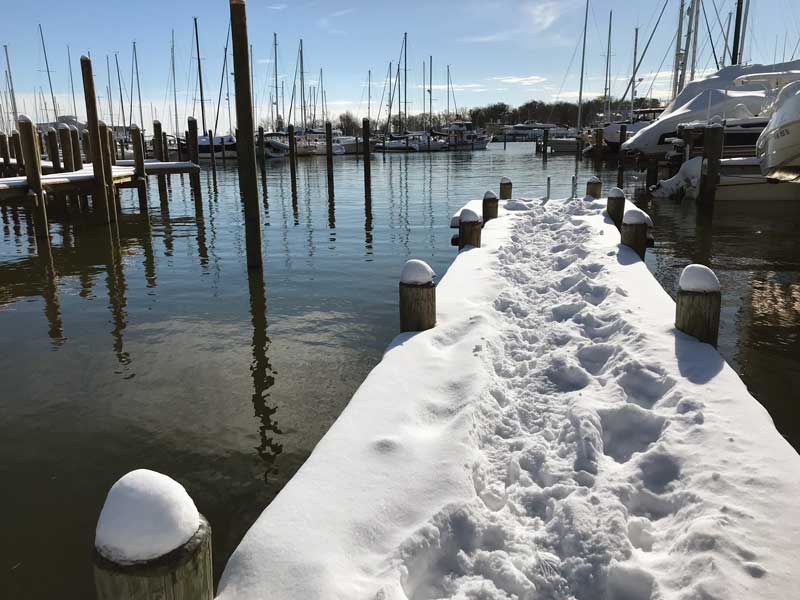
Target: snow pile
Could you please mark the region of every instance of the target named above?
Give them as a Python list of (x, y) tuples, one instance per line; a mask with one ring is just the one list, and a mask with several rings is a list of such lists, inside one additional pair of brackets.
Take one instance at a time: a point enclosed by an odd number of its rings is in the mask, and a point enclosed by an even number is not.
[(460, 216), (460, 222), (469, 223), (477, 223), (482, 221), (481, 217), (476, 211), (466, 208), (461, 211)]
[(619, 232), (603, 214), (604, 202), (552, 201), (490, 221), (483, 230), (482, 248), (459, 254), (438, 287), (436, 328), (396, 339), (305, 464), (253, 526), (228, 563), (220, 583), (219, 600), (323, 598), (329, 599), (416, 600), (443, 598), (498, 600), (626, 600), (702, 598), (792, 598), (800, 532), (800, 458), (775, 430), (768, 415), (713, 348), (674, 330), (675, 305), (631, 249), (619, 245)]
[(490, 190), (486, 192), (485, 192), (483, 200), (496, 200), (499, 198), (498, 197), (494, 191)]
[(423, 261), (416, 259), (411, 259), (406, 262), (401, 272), (400, 279), (401, 283), (416, 285), (423, 285), (431, 283), (436, 274), (429, 265)]
[(512, 182), (510, 178), (503, 176), (505, 177), (501, 177), (500, 182), (500, 184), (511, 184)]
[(709, 268), (703, 265), (697, 264), (690, 264), (684, 268), (679, 279), (679, 289), (683, 291), (696, 292), (720, 292), (720, 283), (714, 272)]
[(149, 560), (162, 556), (186, 543), (196, 532), (200, 525), (200, 517), (197, 509), (183, 486), (167, 476), (150, 470), (140, 469), (126, 474), (111, 487), (99, 517), (96, 529), (95, 546), (101, 555), (118, 563), (125, 564)]
[(702, 168), (703, 160), (702, 156), (697, 156), (682, 163), (679, 170), (673, 177), (666, 180), (659, 181), (657, 185), (652, 188), (651, 192), (653, 197), (658, 198), (665, 198), (678, 199), (685, 198), (695, 199), (698, 193)]

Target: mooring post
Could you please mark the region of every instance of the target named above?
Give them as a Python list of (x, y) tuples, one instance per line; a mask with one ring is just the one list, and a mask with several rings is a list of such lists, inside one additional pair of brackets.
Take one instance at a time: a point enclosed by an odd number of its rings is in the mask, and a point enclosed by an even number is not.
[(0, 132), (0, 158), (3, 162), (3, 175), (9, 169), (10, 163), (10, 153), (7, 134)]
[(152, 139), (153, 147), (153, 157), (157, 160), (164, 161), (164, 150), (162, 144), (162, 127), (160, 121), (154, 119), (153, 124), (153, 135)]
[(73, 166), (76, 171), (83, 169), (83, 160), (81, 154), (81, 141), (79, 132), (76, 126), (72, 125), (69, 130), (71, 141), (71, 147), (73, 158)]
[(289, 124), (287, 130), (289, 146), (290, 177), (291, 183), (292, 196), (296, 197), (297, 192), (296, 181), (296, 144), (294, 128), (294, 124)]
[(621, 243), (631, 248), (644, 260), (647, 244), (647, 237), (648, 219), (645, 212), (637, 208), (625, 210), (622, 221), (621, 234)]
[(87, 162), (93, 162), (91, 151), (91, 147), (90, 134), (88, 129), (83, 129), (81, 132), (81, 143), (86, 163)]
[(722, 157), (724, 142), (724, 129), (722, 125), (718, 123), (714, 123), (705, 128), (703, 151), (703, 158), (699, 188), (698, 201), (702, 204), (710, 206), (714, 204), (716, 193), (716, 189), (719, 182), (720, 162)]
[(333, 155), (333, 149), (332, 126), (330, 122), (326, 120), (325, 127), (326, 151), (327, 179), (329, 197), (333, 197), (334, 191)]
[(240, 192), (244, 203), (245, 228), (247, 255), (247, 264), (249, 268), (262, 268), (262, 250), (258, 187), (256, 168), (255, 147), (253, 141), (254, 128), (248, 37), (245, 0), (230, 0), (230, 17), (233, 52), (237, 126), (239, 132), (244, 133), (245, 139), (237, 136), (239, 179)]
[(627, 127), (625, 124), (621, 124), (619, 134), (618, 160), (617, 167), (617, 188), (624, 188), (624, 152), (622, 148), (623, 143), (627, 140)]
[(194, 117), (188, 117), (188, 137), (187, 141), (189, 145), (189, 153), (190, 161), (199, 166), (198, 128), (197, 121)]
[(617, 187), (614, 187), (609, 190), (607, 201), (607, 213), (617, 228), (617, 229), (621, 229), (625, 206), (626, 199), (623, 190)]
[(371, 169), (370, 160), (371, 156), (370, 151), (370, 123), (369, 119), (365, 118), (362, 121), (363, 154), (364, 164), (364, 175), (365, 193), (367, 197), (371, 197)]
[(546, 163), (548, 158), (549, 140), (549, 128), (544, 128), (542, 136), (542, 160)]
[(135, 180), (140, 210), (144, 214), (148, 209), (147, 198), (146, 184), (145, 153), (143, 135), (137, 124), (131, 124), (130, 133), (132, 138), (135, 170)]
[(647, 158), (646, 167), (646, 187), (648, 194), (653, 186), (657, 185), (658, 181), (658, 159), (653, 157)]
[(211, 154), (211, 158), (212, 176), (216, 181), (216, 158), (215, 141), (215, 137), (212, 130), (208, 130), (207, 134), (209, 141), (210, 148)]
[(592, 176), (587, 180), (586, 189), (586, 195), (590, 196), (596, 199), (601, 198), (602, 192), (602, 183), (600, 179), (596, 176)]
[(401, 332), (424, 331), (433, 328), (436, 324), (436, 286), (434, 282), (435, 273), (428, 264), (421, 260), (411, 259), (406, 262), (401, 272), (399, 287), (400, 321)]
[(263, 179), (266, 174), (265, 168), (266, 166), (266, 156), (265, 139), (264, 130), (263, 126), (258, 126), (258, 159), (261, 175)]
[(99, 151), (94, 154), (99, 154), (102, 158), (102, 166), (106, 191), (108, 218), (109, 222), (116, 222), (117, 217), (115, 193), (113, 179), (113, 148), (110, 143), (111, 139), (110, 131), (107, 125), (102, 121), (98, 121), (99, 143), (97, 147)]
[(41, 156), (39, 150), (35, 125), (27, 115), (19, 115), (18, 119), (19, 135), (21, 146), (20, 156), (24, 157), (25, 173), (29, 190), (29, 195), (34, 205), (34, 227), (36, 239), (44, 241), (49, 247), (49, 230), (45, 200), (45, 195), (42, 185)]
[(702, 342), (717, 346), (720, 321), (721, 299), (720, 283), (714, 272), (706, 266), (697, 264), (691, 264), (683, 269), (679, 280), (676, 304), (676, 316), (675, 325), (678, 330), (695, 337)]
[(577, 194), (577, 177), (576, 175), (572, 175), (571, 180), (571, 198), (575, 198)]
[(459, 218), (459, 227), (458, 242), (459, 250), (469, 247), (481, 248), (481, 236), (482, 220), (480, 216), (471, 209), (465, 208), (461, 212)]
[(91, 157), (95, 187), (95, 191), (92, 195), (95, 210), (99, 215), (101, 222), (108, 223), (111, 219), (112, 205), (113, 195), (109, 195), (109, 189), (106, 183), (103, 153), (101, 149), (101, 137), (97, 112), (95, 87), (91, 60), (86, 56), (80, 57), (87, 118), (87, 127), (89, 134), (89, 144), (84, 148), (91, 153), (87, 157)]
[(95, 588), (98, 600), (152, 600), (166, 598), (177, 600), (213, 600), (212, 546), (211, 529), (207, 521), (199, 512), (183, 486), (165, 475), (140, 468), (125, 475), (110, 488), (97, 523), (93, 556)]
[(13, 130), (11, 134), (11, 146), (16, 162), (16, 167), (17, 175), (22, 175), (25, 173), (24, 166), (24, 155), (22, 151), (20, 134), (17, 130)]
[(500, 181), (500, 187), (499, 185), (500, 195), (500, 199), (507, 200), (512, 198), (512, 181), (507, 177), (502, 177)]
[(52, 172), (57, 173), (61, 172), (61, 163), (59, 155), (58, 138), (56, 130), (52, 127), (50, 127), (47, 132), (46, 136), (47, 144), (47, 150), (48, 158), (52, 165)]
[(546, 182), (546, 194), (545, 198), (549, 200), (550, 199), (551, 191), (551, 178), (552, 177), (548, 176)]
[(71, 172), (75, 170), (74, 165), (74, 154), (72, 148), (72, 140), (70, 132), (70, 127), (64, 123), (59, 123), (57, 127), (57, 134), (63, 160), (62, 165), (63, 172)]
[(497, 195), (492, 191), (490, 190), (485, 192), (482, 203), (482, 219), (484, 224), (492, 219), (497, 218), (498, 214), (499, 201)]
[(167, 136), (166, 132), (162, 132), (161, 135), (162, 145), (162, 153), (163, 157), (161, 160), (165, 161), (165, 162), (170, 160), (169, 153), (169, 148), (168, 143)]

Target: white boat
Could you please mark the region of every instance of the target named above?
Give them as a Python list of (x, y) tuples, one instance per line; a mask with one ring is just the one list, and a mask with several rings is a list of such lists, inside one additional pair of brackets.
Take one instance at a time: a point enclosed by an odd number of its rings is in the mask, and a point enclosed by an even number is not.
[(443, 135), (446, 137), (448, 150), (482, 150), (486, 149), (492, 137), (475, 129), (471, 121), (455, 121), (449, 124)]
[(429, 152), (440, 151), (446, 149), (448, 144), (445, 140), (436, 137), (426, 132), (414, 132), (409, 134), (409, 142), (413, 150), (417, 152)]
[(554, 138), (548, 139), (548, 144), (549, 152), (555, 153), (566, 152), (577, 152), (579, 143), (578, 137), (556, 137)]
[[(230, 134), (223, 136), (214, 136), (214, 147), (215, 157), (222, 157), (224, 148), (224, 153), (226, 158), (237, 158), (236, 138)], [(209, 136), (198, 136), (198, 159), (211, 159), (211, 146), (209, 142)]]
[(800, 79), (783, 86), (771, 107), (771, 118), (758, 139), (756, 149), (760, 164), (761, 173), (768, 178), (783, 181), (800, 181)]
[(611, 152), (619, 152), (621, 140), (620, 139), (621, 125), (626, 125), (626, 139), (640, 130), (648, 126), (654, 121), (663, 110), (659, 108), (657, 109), (638, 109), (634, 110), (634, 118), (625, 120), (614, 121), (603, 128), (603, 137), (605, 144)]
[(265, 152), (267, 158), (281, 158), (288, 157), (289, 153), (289, 144), (280, 139), (275, 135), (270, 135), (265, 138)]

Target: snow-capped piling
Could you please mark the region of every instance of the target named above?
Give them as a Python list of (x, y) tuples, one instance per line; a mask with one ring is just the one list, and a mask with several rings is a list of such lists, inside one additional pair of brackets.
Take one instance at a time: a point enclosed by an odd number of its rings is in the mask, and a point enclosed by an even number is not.
[(467, 246), (478, 248), (481, 246), (481, 237), (482, 219), (478, 214), (469, 208), (466, 208), (461, 211), (459, 219), (459, 225), (458, 246), (460, 251)]
[(602, 182), (597, 176), (593, 176), (587, 180), (586, 187), (586, 195), (590, 196), (596, 199), (600, 199), (602, 192)]
[(431, 267), (422, 260), (412, 259), (406, 262), (401, 272), (399, 288), (400, 318), (401, 332), (418, 331), (423, 331), (433, 328), (436, 323), (436, 293), (434, 280), (435, 274)]
[(720, 165), (723, 151), (724, 141), (724, 129), (721, 123), (714, 123), (705, 128), (703, 146), (703, 162), (701, 172), (698, 197), (699, 202), (706, 205), (713, 205), (715, 200), (716, 190), (719, 181)]
[(167, 597), (176, 600), (211, 600), (213, 596), (211, 529), (184, 488), (179, 483), (164, 475), (150, 470), (140, 469), (126, 474), (113, 485), (108, 494), (97, 523), (93, 561), (96, 593), (98, 600), (135, 600)]
[(482, 203), (482, 215), (484, 224), (490, 220), (498, 217), (498, 209), (499, 203), (497, 195), (492, 191), (490, 190), (485, 192)]
[(500, 199), (507, 200), (512, 198), (512, 181), (507, 177), (501, 177), (499, 188), (500, 192)]
[(624, 192), (620, 187), (615, 187), (609, 190), (607, 201), (607, 213), (618, 229), (621, 229), (625, 205), (626, 200)]
[(622, 219), (621, 234), (621, 243), (631, 248), (644, 260), (647, 244), (647, 235), (648, 221), (649, 217), (640, 209), (636, 208), (632, 208), (625, 211)]
[(690, 264), (682, 271), (679, 281), (676, 303), (676, 314), (675, 325), (677, 329), (706, 343), (717, 346), (720, 318), (721, 298), (720, 283), (714, 272), (706, 266), (697, 264)]

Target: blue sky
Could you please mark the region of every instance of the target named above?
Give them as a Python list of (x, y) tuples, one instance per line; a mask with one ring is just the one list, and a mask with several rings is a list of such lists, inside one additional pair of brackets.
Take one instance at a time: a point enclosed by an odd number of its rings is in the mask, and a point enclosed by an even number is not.
[[(314, 85), (322, 67), (329, 110), (334, 115), (346, 109), (366, 116), (366, 81), (368, 68), (373, 70), (373, 115), (380, 97), (389, 61), (397, 61), (404, 31), (409, 33), (408, 70), (409, 112), (419, 112), (422, 102), (422, 61), (434, 56), (434, 110), (445, 109), (445, 67), (450, 64), (458, 106), (473, 106), (501, 100), (515, 106), (529, 99), (577, 99), (580, 51), (576, 52), (583, 20), (583, 0), (489, 0), (376, 2), (347, 0), (283, 2), (279, 0), (248, 0), (249, 33), (254, 50), (258, 112), (262, 118), (269, 113), (267, 86), (271, 84), (273, 31), (279, 35), (279, 74), (286, 79), (287, 108), (299, 38), (304, 40), (307, 85)], [(97, 90), (107, 104), (105, 56), (111, 56), (115, 114), (120, 112), (113, 53), (117, 52), (126, 89), (130, 84), (132, 40), (138, 41), (144, 120), (149, 121), (153, 114), (170, 123), (169, 54), (171, 29), (175, 29), (179, 118), (201, 111), (196, 100), (196, 63), (192, 59), (192, 16), (198, 16), (205, 89), (208, 121), (213, 121), (219, 87), (229, 8), (225, 0), (199, 2), (91, 0), (80, 3), (46, 0), (16, 4), (13, 12), (6, 11), (0, 29), (0, 43), (9, 45), (15, 86), (29, 113), (33, 113), (33, 92), (41, 88), (50, 99), (37, 25), (43, 26), (58, 105), (71, 107), (66, 47), (71, 47), (79, 113), (83, 114), (78, 57), (89, 50), (94, 58)], [(595, 0), (590, 4), (585, 91), (590, 96), (602, 94), (609, 10), (614, 10), (611, 68), (616, 92), (623, 91), (632, 65), (633, 28), (639, 25), (642, 48), (664, 0)], [(794, 0), (751, 0), (750, 34), (745, 49), (745, 61), (772, 62), (776, 49), (780, 60), (786, 38), (787, 58), (800, 37), (800, 9)], [(679, 0), (670, 0), (642, 68), (644, 80), (639, 93), (667, 96)], [(703, 53), (698, 68), (714, 68), (701, 16)], [(720, 34), (711, 0), (704, 0), (718, 47)], [(716, 0), (723, 23), (736, 0)], [(223, 109), (221, 129), (227, 120)]]

